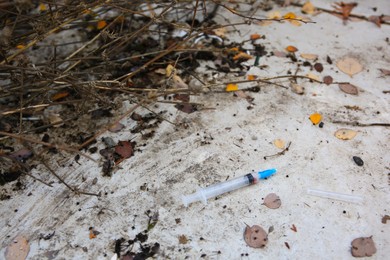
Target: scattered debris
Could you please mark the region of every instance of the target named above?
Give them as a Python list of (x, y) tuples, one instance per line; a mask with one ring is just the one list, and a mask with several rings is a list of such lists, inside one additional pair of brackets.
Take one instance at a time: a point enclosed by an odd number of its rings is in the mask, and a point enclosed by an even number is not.
[(333, 78), (330, 76), (326, 76), (323, 78), (323, 82), (327, 85), (329, 85), (333, 83)]
[(263, 228), (257, 225), (252, 225), (254, 226), (250, 227), (247, 225), (244, 232), (244, 239), (248, 246), (255, 248), (261, 248), (265, 247), (268, 242), (268, 235)]
[(187, 244), (188, 242), (188, 238), (184, 235), (180, 235), (178, 239), (179, 240), (179, 244)]
[(268, 155), (263, 157), (265, 161), (268, 157), (269, 158), (274, 157), (282, 155), (284, 155), (286, 151), (288, 151), (290, 147), (292, 142), (289, 142), (283, 151), (277, 153), (272, 155)]
[(285, 147), (285, 142), (281, 139), (275, 139), (274, 142), (273, 142), (276, 147), (280, 149), (284, 149)]
[(295, 225), (293, 223), (292, 226), (290, 229), (295, 232), (297, 232), (297, 229)]
[(365, 165), (364, 164), (363, 160), (359, 157), (357, 156), (353, 156), (353, 159), (356, 164), (356, 165), (361, 166)]
[(271, 209), (276, 209), (280, 207), (281, 206), (281, 202), (280, 198), (277, 194), (273, 193), (270, 193), (265, 197), (263, 205), (264, 205)]
[(371, 235), (371, 237), (362, 237), (354, 239), (351, 243), (351, 250), (352, 256), (357, 257), (367, 257), (374, 255), (376, 252), (376, 247), (374, 242)]
[(288, 242), (284, 242), (285, 246), (289, 249), (290, 249), (290, 246)]
[(354, 138), (357, 134), (357, 131), (356, 131), (349, 129), (344, 128), (337, 130), (334, 134), (338, 139), (345, 140), (350, 140)]

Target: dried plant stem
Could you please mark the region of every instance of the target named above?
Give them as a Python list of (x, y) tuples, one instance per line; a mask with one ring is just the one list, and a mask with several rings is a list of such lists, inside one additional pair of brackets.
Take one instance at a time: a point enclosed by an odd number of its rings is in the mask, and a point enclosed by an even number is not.
[(21, 141), (25, 141), (31, 143), (40, 144), (44, 146), (66, 151), (70, 152), (74, 152), (91, 160), (95, 162), (97, 161), (88, 155), (81, 152), (78, 149), (63, 145), (58, 145), (45, 142), (34, 139), (30, 137), (6, 132), (0, 131), (0, 135), (2, 135), (10, 137)]

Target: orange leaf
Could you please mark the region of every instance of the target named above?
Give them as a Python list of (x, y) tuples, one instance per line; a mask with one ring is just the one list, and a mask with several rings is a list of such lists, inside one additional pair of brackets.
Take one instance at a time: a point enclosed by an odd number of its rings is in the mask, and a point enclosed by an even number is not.
[(237, 91), (238, 89), (238, 85), (236, 84), (231, 83), (227, 84), (227, 85), (225, 89), (226, 92), (230, 92)]
[(230, 51), (235, 52), (237, 51), (238, 53), (239, 49), (238, 47), (234, 47), (230, 49)]
[(262, 36), (258, 34), (254, 34), (250, 35), (250, 37), (251, 40), (256, 40), (261, 38)]
[(249, 80), (256, 80), (257, 76), (255, 75), (248, 75), (247, 78)]
[(296, 15), (294, 13), (290, 12), (286, 14), (282, 17), (285, 19), (296, 19)]
[(93, 239), (97, 237), (95, 233), (94, 235), (94, 233), (91, 229), (89, 235), (90, 240), (91, 239)]
[(312, 113), (314, 114), (311, 114), (309, 118), (311, 122), (315, 125), (319, 124), (321, 122), (322, 118), (321, 114), (317, 113)]
[(243, 52), (241, 52), (239, 53), (233, 57), (233, 60), (237, 60), (241, 59), (248, 60), (252, 58), (252, 56)]
[(69, 92), (65, 91), (61, 92), (59, 92), (51, 96), (51, 101), (56, 101), (63, 98), (67, 97), (69, 94)]
[(99, 20), (101, 21), (98, 21), (97, 25), (97, 29), (100, 30), (107, 26), (107, 22), (103, 20)]
[(18, 49), (23, 49), (26, 47), (22, 44), (20, 44), (15, 47)]
[(289, 52), (295, 52), (299, 50), (295, 47), (290, 45), (286, 47), (286, 50)]

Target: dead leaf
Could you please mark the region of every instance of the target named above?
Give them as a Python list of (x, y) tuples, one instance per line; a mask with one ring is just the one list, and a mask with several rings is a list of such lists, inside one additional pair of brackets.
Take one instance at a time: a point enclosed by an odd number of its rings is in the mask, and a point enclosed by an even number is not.
[(382, 21), (380, 16), (369, 16), (368, 19), (368, 21), (375, 23), (378, 27), (381, 27)]
[(264, 205), (271, 209), (276, 209), (280, 207), (281, 206), (281, 202), (280, 198), (277, 194), (273, 193), (270, 193), (265, 197), (263, 205)]
[(321, 73), (323, 70), (323, 65), (320, 63), (315, 63), (314, 66), (314, 68), (316, 71)]
[(290, 229), (295, 232), (297, 232), (297, 229), (295, 225), (293, 224), (291, 228)]
[(261, 227), (257, 225), (252, 225), (254, 226), (250, 227), (247, 225), (244, 232), (244, 239), (248, 246), (255, 248), (264, 248), (268, 241), (268, 236), (264, 229)]
[(102, 20), (98, 21), (98, 22), (96, 26), (98, 30), (100, 30), (106, 27), (107, 26), (107, 22), (103, 20)]
[(390, 76), (390, 70), (386, 69), (379, 69), (384, 76)]
[(99, 236), (100, 232), (96, 230), (92, 227), (90, 227), (89, 232), (90, 230), (89, 237), (91, 239), (93, 239), (97, 237), (98, 234)]
[(285, 51), (291, 52), (295, 52), (299, 50), (294, 46), (290, 45), (285, 48), (287, 50)]
[(244, 52), (241, 52), (237, 54), (233, 57), (233, 60), (248, 60), (253, 58), (252, 56)]
[(358, 95), (358, 88), (355, 86), (349, 83), (340, 83), (339, 86), (340, 90), (344, 92), (345, 93), (353, 95)]
[(306, 75), (306, 76), (311, 79), (315, 81), (320, 81), (320, 80), (319, 76), (316, 75), (310, 72)]
[(329, 85), (333, 83), (333, 78), (330, 76), (326, 76), (323, 78), (323, 82), (327, 85)]
[(281, 139), (275, 139), (273, 143), (276, 147), (280, 149), (284, 149), (285, 147), (285, 142)]
[(343, 72), (351, 77), (355, 74), (356, 74), (362, 71), (363, 69), (363, 67), (357, 59), (350, 57), (344, 57), (337, 62), (337, 67)]
[(263, 37), (259, 34), (251, 34), (250, 36), (250, 40), (254, 41), (255, 40), (262, 38)]
[(255, 75), (249, 74), (248, 76), (247, 74), (247, 79), (250, 80), (256, 80), (257, 76)]
[(214, 29), (213, 31), (216, 36), (223, 38), (225, 38), (225, 35), (227, 31), (226, 27), (222, 27), (220, 28)]
[(374, 242), (371, 235), (371, 237), (362, 237), (354, 239), (351, 243), (351, 252), (352, 256), (357, 257), (362, 257), (371, 256), (375, 254), (376, 252), (376, 247)]
[(226, 92), (230, 92), (237, 91), (238, 89), (238, 85), (236, 84), (231, 83), (227, 84), (227, 85), (225, 89)]
[(314, 60), (318, 58), (318, 55), (314, 54), (300, 54), (301, 57), (307, 60)]
[(303, 87), (300, 85), (293, 83), (291, 83), (290, 86), (292, 91), (297, 94), (301, 95), (304, 94), (304, 87)]
[(386, 224), (389, 219), (390, 221), (390, 216), (388, 215), (384, 215), (382, 218), (381, 222), (384, 224)]
[(188, 242), (188, 238), (184, 235), (180, 235), (179, 238), (179, 244), (187, 244)]
[(307, 2), (303, 5), (301, 9), (302, 13), (309, 14), (315, 14), (317, 12), (316, 9), (313, 4), (309, 1)]
[(11, 244), (7, 247), (5, 254), (5, 259), (8, 260), (25, 260), (29, 252), (30, 248), (28, 241), (23, 235), (20, 235), (18, 236), (12, 240)]
[(57, 101), (66, 97), (69, 95), (69, 92), (65, 91), (61, 91), (63, 92), (59, 92), (51, 96), (51, 101)]
[(322, 119), (322, 118), (321, 114), (317, 113), (314, 113), (310, 115), (309, 117), (310, 121), (314, 124), (312, 125), (316, 125), (320, 123)]
[(358, 4), (354, 2), (348, 3), (341, 2), (339, 3), (336, 2), (334, 6), (333, 4), (334, 9), (338, 12), (341, 12), (342, 16), (342, 17), (344, 21), (348, 19), (351, 13), (353, 8), (357, 6)]
[(181, 111), (189, 114), (194, 112), (198, 111), (198, 109), (196, 105), (194, 104), (187, 103), (184, 103), (180, 104), (176, 104), (175, 107), (176, 108)]
[(356, 131), (349, 129), (342, 128), (342, 129), (337, 130), (334, 134), (338, 139), (345, 140), (350, 140), (354, 138), (357, 134), (357, 131)]
[(173, 97), (174, 100), (177, 100), (185, 102), (189, 102), (190, 100), (190, 95), (188, 94), (175, 94)]
[(121, 156), (123, 158), (130, 158), (133, 154), (133, 149), (132, 144), (128, 141), (119, 141), (118, 145), (115, 148), (115, 152)]
[(115, 123), (113, 126), (112, 124), (108, 130), (111, 132), (116, 133), (122, 130), (125, 126), (123, 124), (119, 123)]

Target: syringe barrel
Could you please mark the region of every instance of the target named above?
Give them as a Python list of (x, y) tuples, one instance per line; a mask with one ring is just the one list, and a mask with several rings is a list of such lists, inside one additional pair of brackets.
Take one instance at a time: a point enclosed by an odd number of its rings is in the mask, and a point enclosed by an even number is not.
[(219, 183), (214, 184), (205, 188), (201, 189), (198, 191), (201, 195), (206, 200), (210, 198), (215, 197), (224, 193), (232, 191), (255, 183), (258, 182), (258, 176), (255, 174), (250, 173), (243, 176), (237, 177), (227, 181)]

